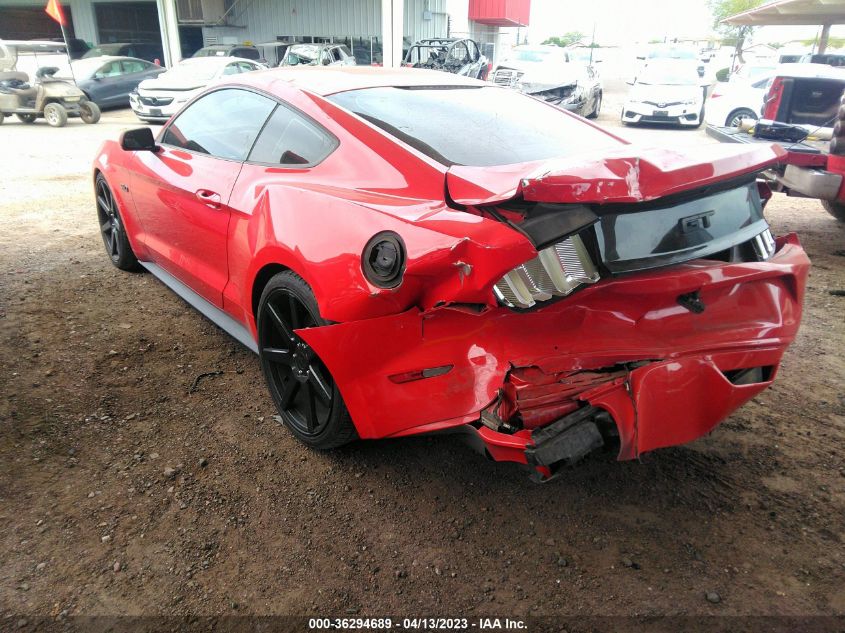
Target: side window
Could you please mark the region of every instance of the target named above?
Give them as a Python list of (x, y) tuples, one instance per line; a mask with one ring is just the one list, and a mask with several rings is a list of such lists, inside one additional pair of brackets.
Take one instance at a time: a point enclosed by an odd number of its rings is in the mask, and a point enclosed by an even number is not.
[(321, 161), (333, 151), (337, 145), (336, 139), (321, 128), (303, 116), (284, 106), (279, 105), (276, 109), (259, 136), (249, 156), (250, 162), (286, 165), (312, 165)]
[(225, 68), (222, 74), (225, 76), (230, 75), (238, 74), (242, 72), (237, 62), (233, 62), (235, 63), (228, 64)]
[(340, 48), (335, 48), (331, 50), (331, 54), (333, 61), (338, 62), (343, 60), (343, 57)]
[(256, 66), (247, 62), (238, 62), (238, 66), (241, 73), (250, 72), (256, 70), (257, 68)]
[(469, 49), (470, 57), (473, 62), (478, 60), (480, 56), (477, 46), (474, 41), (469, 41), (467, 42)]
[(252, 92), (238, 89), (222, 89), (208, 94), (194, 102), (180, 114), (166, 130), (162, 142), (168, 145), (231, 160), (244, 161), (264, 123), (275, 105), (274, 101)]
[(126, 74), (137, 73), (145, 71), (151, 64), (146, 63), (139, 60), (124, 60), (120, 62), (122, 68), (122, 72)]
[(120, 61), (114, 61), (106, 64), (98, 70), (95, 74), (95, 78), (102, 78), (118, 76), (121, 74), (121, 65)]

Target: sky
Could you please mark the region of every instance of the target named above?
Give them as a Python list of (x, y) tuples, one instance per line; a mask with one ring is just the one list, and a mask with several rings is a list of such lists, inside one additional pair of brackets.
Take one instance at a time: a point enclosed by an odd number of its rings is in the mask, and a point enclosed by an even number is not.
[[(581, 31), (589, 37), (595, 23), (597, 43), (607, 45), (622, 45), (636, 43), (646, 43), (652, 39), (661, 39), (665, 37), (704, 38), (712, 31), (712, 17), (704, 0), (587, 0), (531, 0), (529, 39), (530, 43), (540, 43), (549, 36), (560, 35), (569, 31)], [(795, 39), (805, 39), (815, 37), (818, 31), (817, 27), (798, 26), (780, 27), (771, 26), (758, 29), (753, 41), (760, 42), (784, 42)], [(845, 36), (845, 26), (833, 26), (831, 36)]]

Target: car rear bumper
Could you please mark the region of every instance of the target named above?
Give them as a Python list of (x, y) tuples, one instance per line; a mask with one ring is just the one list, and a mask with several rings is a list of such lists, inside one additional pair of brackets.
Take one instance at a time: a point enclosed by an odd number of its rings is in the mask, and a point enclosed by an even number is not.
[[(526, 449), (533, 445), (532, 432), (589, 403), (611, 414), (620, 438), (619, 459), (631, 459), (649, 450), (688, 442), (710, 431), (728, 414), (771, 383), (783, 353), (798, 331), (809, 261), (795, 236), (778, 239), (778, 250), (767, 262), (729, 263), (704, 260), (606, 280), (541, 309), (521, 312), (498, 308), (479, 314), (467, 309), (438, 309), (422, 315), (419, 311), (298, 331), (327, 365), (338, 385), (362, 439), (407, 435), (469, 425), (466, 430), (481, 439), (493, 459), (527, 463)], [(480, 423), (483, 414), (496, 419), (518, 419), (524, 428), (505, 430)], [(681, 296), (697, 292), (705, 309), (700, 314), (682, 305)], [(736, 371), (760, 367), (759, 380), (735, 384)], [(399, 378), (435, 368), (449, 368), (441, 375), (403, 382)]]

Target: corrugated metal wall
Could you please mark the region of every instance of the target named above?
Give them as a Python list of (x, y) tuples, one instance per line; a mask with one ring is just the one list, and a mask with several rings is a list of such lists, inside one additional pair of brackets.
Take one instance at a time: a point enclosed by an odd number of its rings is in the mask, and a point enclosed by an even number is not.
[[(229, 15), (228, 22), (245, 28), (219, 27), (202, 29), (205, 39), (216, 38), (218, 42), (228, 38), (235, 38), (238, 42), (249, 41), (256, 43), (275, 40), (279, 36), (368, 37), (381, 37), (381, 0), (241, 0)], [(404, 19), (405, 38), (410, 41), (426, 37), (445, 37), (447, 32), (446, 0), (405, 0)]]

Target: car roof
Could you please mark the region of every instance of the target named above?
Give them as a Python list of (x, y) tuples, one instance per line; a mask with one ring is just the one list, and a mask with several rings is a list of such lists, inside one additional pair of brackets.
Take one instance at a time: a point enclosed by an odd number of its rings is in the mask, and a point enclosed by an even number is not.
[(141, 62), (145, 64), (149, 64), (152, 62), (138, 58), (127, 56), (101, 55), (103, 56), (99, 56), (79, 59), (72, 62), (74, 70), (78, 68), (87, 70), (88, 67), (98, 67), (104, 64), (115, 61), (134, 61)]
[(789, 63), (779, 65), (773, 73), (775, 77), (781, 76), (790, 77), (818, 78), (845, 79), (845, 68), (816, 63)]
[(273, 93), (275, 88), (292, 87), (324, 96), (347, 91), (370, 88), (386, 87), (462, 86), (475, 87), (492, 86), (490, 83), (449, 73), (423, 69), (401, 68), (397, 69), (367, 66), (299, 66), (295, 67), (283, 67), (239, 75), (236, 82)]
[(244, 58), (229, 56), (210, 56), (206, 57), (195, 57), (185, 58), (171, 68), (179, 66), (192, 65), (227, 65), (234, 62), (241, 61), (247, 61), (252, 63), (256, 63), (255, 60), (251, 60)]

